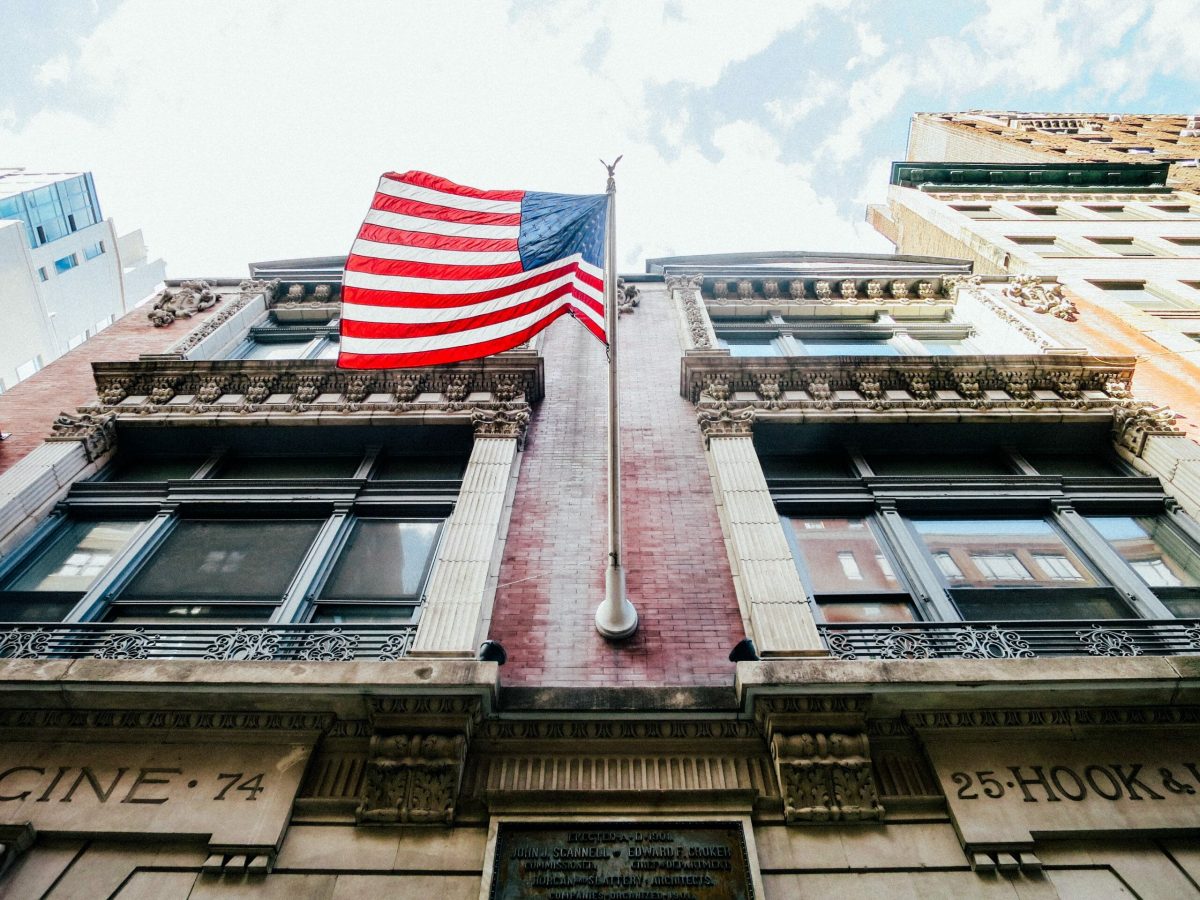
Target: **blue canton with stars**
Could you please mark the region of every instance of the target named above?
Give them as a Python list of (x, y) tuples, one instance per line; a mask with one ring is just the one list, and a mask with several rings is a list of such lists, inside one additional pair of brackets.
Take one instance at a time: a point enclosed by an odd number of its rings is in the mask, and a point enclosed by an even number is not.
[(607, 195), (574, 195), (538, 192), (526, 192), (522, 202), (518, 246), (522, 267), (527, 271), (579, 252), (585, 261), (599, 268), (603, 268), (604, 262)]

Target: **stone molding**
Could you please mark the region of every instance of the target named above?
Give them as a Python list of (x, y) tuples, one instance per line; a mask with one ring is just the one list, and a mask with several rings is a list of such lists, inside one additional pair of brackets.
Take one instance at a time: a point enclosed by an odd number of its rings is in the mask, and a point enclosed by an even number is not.
[(168, 350), (167, 357), (183, 358), (192, 349), (218, 330), (256, 297), (265, 294), (268, 299), (272, 297), (278, 288), (278, 281), (255, 280), (249, 279), (239, 283), (237, 297), (226, 303), (220, 311), (208, 319)]
[(998, 708), (943, 710), (910, 710), (905, 712), (903, 720), (907, 726), (915, 731), (1006, 728), (1059, 730), (1090, 726), (1107, 728), (1157, 726), (1200, 726), (1200, 707), (1180, 705), (1154, 706), (1098, 707)]
[(241, 732), (324, 732), (334, 724), (334, 715), (321, 713), (162, 710), (118, 709), (71, 710), (43, 709), (14, 709), (0, 710), (0, 729), (29, 729), (36, 732), (64, 729), (98, 730), (209, 731), (222, 733)]
[(1071, 193), (1053, 192), (1013, 192), (981, 191), (976, 187), (968, 191), (949, 191), (943, 190), (922, 192), (933, 199), (946, 202), (980, 201), (1022, 203), (1029, 202), (1038, 203), (1061, 202), (1086, 203), (1142, 202), (1168, 202), (1174, 199), (1172, 193), (1158, 191), (1151, 193), (1097, 193), (1075, 192)]
[(711, 279), (711, 296), (704, 301), (715, 307), (762, 305), (794, 305), (801, 304), (817, 306), (898, 304), (903, 305), (944, 305), (953, 301), (945, 286), (945, 278), (865, 278), (852, 276), (821, 278), (773, 278)]
[(0, 878), (4, 875), (12, 866), (33, 844), (36, 838), (36, 831), (30, 823), (16, 825), (0, 825)]
[(786, 822), (873, 822), (883, 818), (884, 810), (875, 787), (867, 735), (863, 733), (851, 734), (832, 732), (773, 733), (771, 747), (783, 796)]
[(669, 294), (676, 298), (681, 308), (685, 324), (685, 350), (710, 350), (716, 347), (715, 333), (700, 296), (700, 291), (703, 281), (703, 275), (692, 276), (669, 276), (665, 282)]

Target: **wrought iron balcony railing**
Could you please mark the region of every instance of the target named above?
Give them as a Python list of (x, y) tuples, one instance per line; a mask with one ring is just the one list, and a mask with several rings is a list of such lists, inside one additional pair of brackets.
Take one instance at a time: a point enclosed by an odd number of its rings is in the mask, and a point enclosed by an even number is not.
[(182, 623), (136, 625), (127, 623), (16, 624), (0, 624), (0, 659), (195, 659), (237, 661), (339, 661), (362, 660), (392, 661), (405, 657), (412, 645), (417, 626), (389, 624), (291, 624), (245, 625)]
[(1089, 621), (920, 622), (899, 624), (855, 623), (823, 624), (818, 626), (833, 658), (849, 660), (1010, 659), (1082, 656), (1114, 657), (1188, 655), (1200, 655), (1200, 619), (1144, 620), (1146, 619)]

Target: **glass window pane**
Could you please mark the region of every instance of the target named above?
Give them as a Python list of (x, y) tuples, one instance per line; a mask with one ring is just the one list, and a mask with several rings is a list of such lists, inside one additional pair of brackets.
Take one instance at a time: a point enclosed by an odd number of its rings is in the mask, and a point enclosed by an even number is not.
[(109, 480), (127, 482), (150, 482), (191, 478), (205, 460), (204, 457), (158, 457), (126, 459), (120, 462)]
[(357, 522), (322, 593), (322, 598), (346, 600), (365, 599), (382, 600), (416, 599), (421, 591), (440, 523), (435, 521), (415, 521), (371, 519)]
[(177, 603), (194, 599), (230, 601), (251, 600), (278, 603), (323, 523), (311, 520), (283, 521), (210, 521), (190, 520), (179, 523), (150, 560), (121, 594), (120, 600), (160, 600)]
[(809, 355), (828, 356), (858, 356), (862, 355), (877, 356), (901, 356), (900, 351), (886, 340), (816, 340), (804, 337), (803, 342), (804, 352)]
[(915, 476), (930, 475), (951, 476), (1008, 475), (1014, 473), (1006, 461), (997, 456), (964, 454), (946, 455), (933, 453), (920, 455), (894, 455), (872, 454), (868, 456), (868, 462), (875, 474), (883, 476)]
[(979, 351), (969, 341), (956, 339), (927, 339), (923, 338), (918, 341), (924, 349), (927, 355), (935, 356), (975, 354)]
[(773, 335), (718, 335), (718, 345), (729, 350), (732, 357), (779, 356), (780, 352)]
[(338, 457), (334, 456), (298, 457), (233, 457), (222, 462), (216, 477), (222, 479), (287, 479), (348, 478), (353, 477), (360, 463), (360, 457)]
[(17, 591), (70, 591), (85, 592), (118, 553), (122, 550), (145, 523), (141, 520), (112, 521), (73, 521), (30, 563), (5, 585), (5, 589)]
[(783, 454), (778, 455), (765, 455), (759, 458), (766, 478), (845, 478), (851, 476), (848, 460), (843, 456), (835, 454)]
[(454, 455), (440, 456), (410, 456), (388, 455), (381, 460), (375, 471), (374, 480), (456, 480), (461, 479), (465, 470), (466, 457)]
[(1127, 475), (1115, 462), (1101, 456), (1024, 453), (1025, 458), (1039, 473), (1068, 476), (1099, 477), (1117, 477)]
[(339, 342), (335, 339), (328, 339), (322, 341), (317, 352), (313, 358), (320, 359), (336, 359), (339, 352)]
[(241, 358), (247, 359), (278, 360), (298, 359), (302, 357), (312, 340), (306, 338), (302, 340), (290, 341), (254, 342)]
[(1035, 592), (995, 590), (981, 591), (952, 591), (954, 600), (965, 621), (1005, 621), (1060, 619), (1070, 620), (1118, 619), (1131, 617), (1131, 612), (1121, 601), (1105, 592), (1096, 593), (1074, 590)]
[[(1048, 522), (1039, 519), (1015, 520), (916, 520), (913, 524), (939, 569), (945, 574), (951, 587), (1062, 587), (1064, 580), (1055, 573), (1065, 572), (1068, 566), (1078, 573), (1079, 579), (1071, 579), (1072, 586), (1087, 586), (1100, 584), (1079, 556), (1069, 547)], [(1060, 559), (1053, 573), (1038, 563), (1038, 557)], [(961, 574), (961, 579), (951, 575), (951, 566)]]
[(915, 621), (915, 616), (910, 604), (906, 602), (872, 601), (836, 601), (822, 600), (818, 603), (822, 619), (829, 623), (860, 622), (906, 622)]
[(125, 604), (118, 603), (110, 608), (103, 619), (107, 622), (133, 622), (146, 624), (248, 622), (262, 622), (268, 620), (276, 608), (272, 605), (160, 605)]
[(1088, 520), (1150, 587), (1200, 586), (1200, 559), (1190, 544), (1161, 517), (1088, 516)]
[(385, 606), (371, 605), (354, 605), (332, 606), (321, 604), (312, 619), (313, 623), (332, 624), (371, 623), (392, 624), (401, 624), (413, 621), (416, 606), (390, 604)]
[(875, 537), (863, 519), (829, 519), (791, 518), (790, 522), (803, 565), (815, 594), (889, 592), (903, 590)]

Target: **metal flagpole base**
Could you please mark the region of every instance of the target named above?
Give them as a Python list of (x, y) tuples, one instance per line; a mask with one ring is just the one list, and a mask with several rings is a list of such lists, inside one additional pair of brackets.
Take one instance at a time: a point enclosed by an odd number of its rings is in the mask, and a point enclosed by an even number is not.
[(606, 597), (597, 610), (595, 617), (595, 624), (598, 631), (605, 639), (618, 640), (628, 637), (634, 633), (638, 626), (638, 613), (625, 594), (624, 569), (611, 566), (606, 571)]

